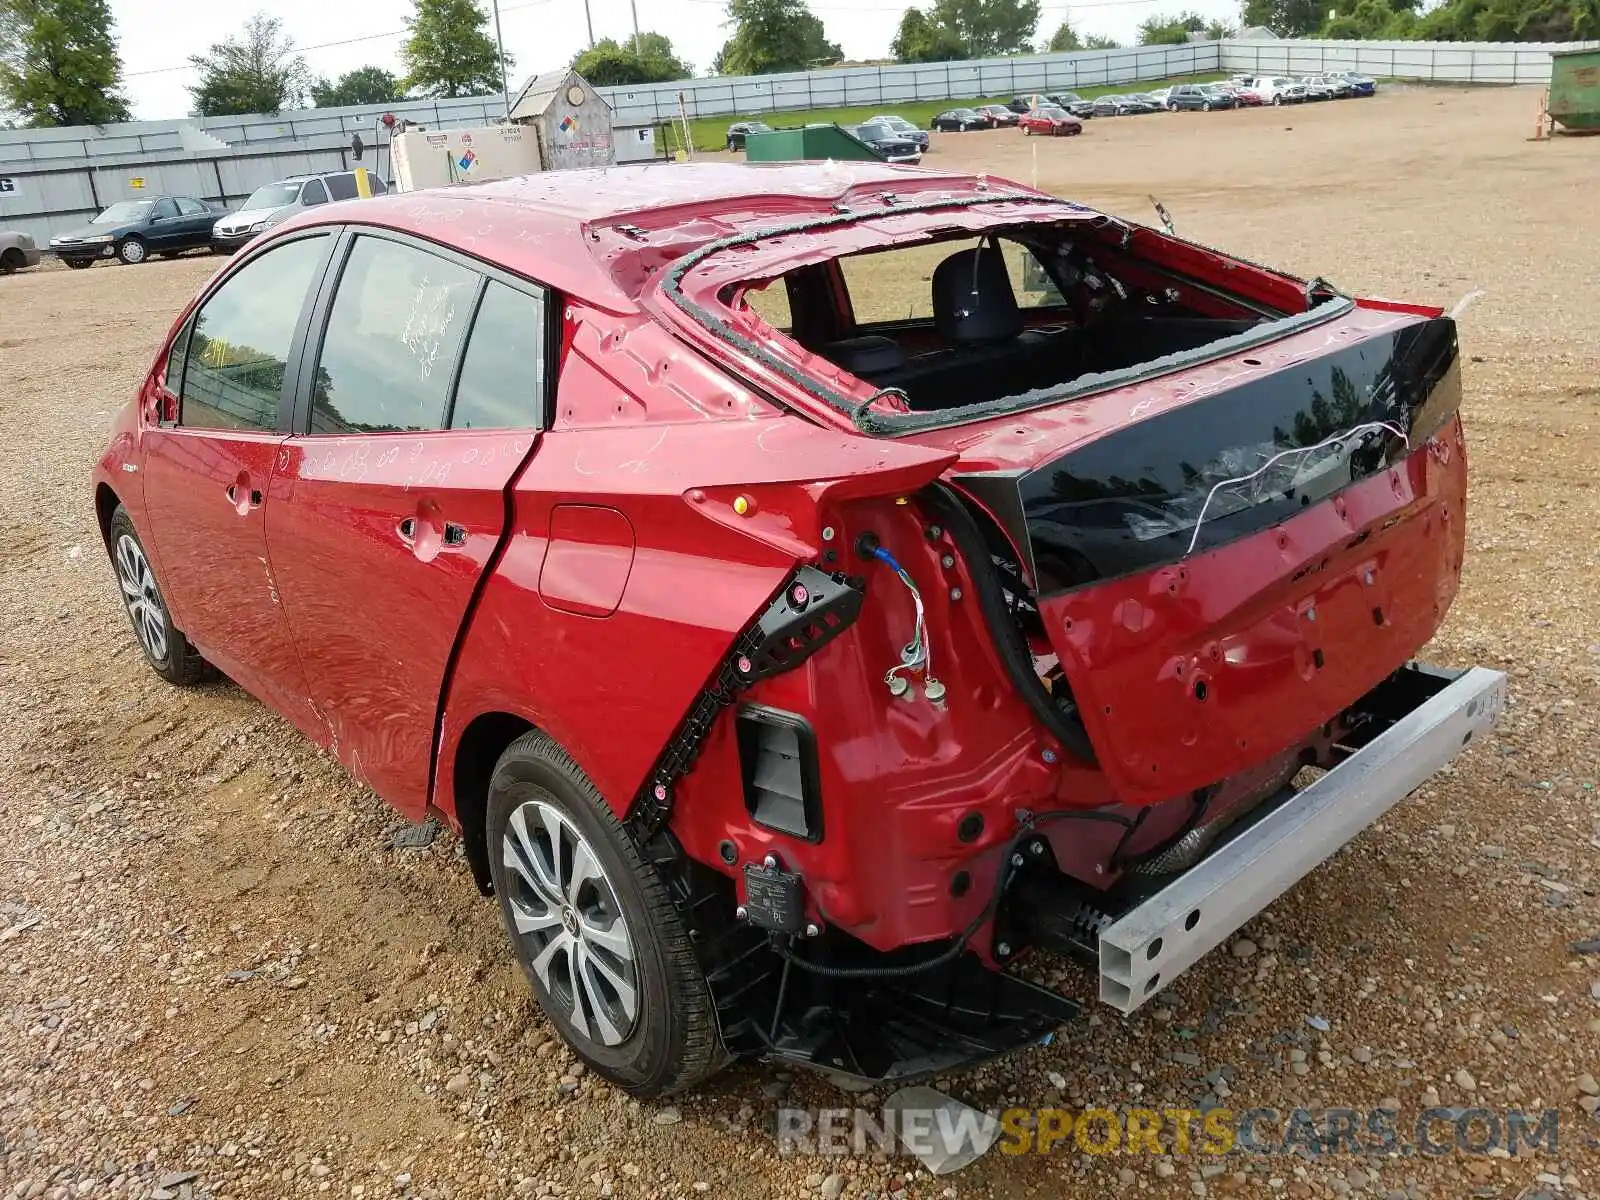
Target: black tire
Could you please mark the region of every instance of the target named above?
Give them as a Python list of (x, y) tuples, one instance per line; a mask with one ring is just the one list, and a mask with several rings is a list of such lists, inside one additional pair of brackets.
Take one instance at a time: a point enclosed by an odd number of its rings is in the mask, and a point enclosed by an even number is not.
[(93, 265), (94, 260), (86, 259), (67, 259), (64, 260), (69, 268), (77, 270), (85, 269)]
[(1202, 101), (1201, 110), (1205, 112), (1209, 112), (1212, 111), (1212, 104), (1208, 101)]
[[(118, 504), (109, 526), (109, 553), (134, 633), (147, 661), (155, 672), (170, 683), (180, 686), (192, 686), (214, 677), (215, 672), (180, 630), (173, 624), (142, 543), (125, 508)], [(128, 554), (124, 542), (131, 542), (138, 562), (144, 565), (146, 583), (136, 600), (132, 592), (138, 578), (134, 557)]]
[(26, 264), (25, 257), (20, 249), (12, 247), (0, 254), (0, 274), (9, 275), (21, 270)]
[(145, 261), (149, 256), (144, 241), (136, 236), (130, 235), (116, 245), (116, 255), (119, 261), (125, 265), (136, 265)]
[[(564, 749), (544, 732), (530, 731), (515, 741), (499, 759), (490, 783), (486, 828), (492, 877), (505, 926), (538, 1004), (561, 1036), (594, 1072), (637, 1098), (667, 1096), (700, 1083), (726, 1063), (709, 989), (684, 926), (660, 876), (651, 868), (602, 796)], [(523, 829), (530, 817), (554, 809), (587, 844), (605, 879), (591, 886), (589, 903), (572, 899), (579, 892), (565, 889), (560, 918), (545, 928), (518, 934), (512, 897), (518, 897), (522, 914), (553, 911), (524, 870), (507, 866), (507, 833), (519, 845), (511, 822), (520, 809)], [(579, 999), (577, 986), (561, 986), (562, 953), (548, 949), (556, 938), (574, 946), (595, 928), (590, 903), (629, 941), (632, 960), (597, 955), (594, 944), (585, 943), (589, 961), (607, 964), (607, 975), (631, 975), (636, 1011), (626, 1032), (609, 1023), (620, 1039), (609, 1045), (578, 1028), (568, 1016), (568, 1009), (600, 1029), (592, 981)], [(552, 986), (542, 980), (532, 957), (543, 949)], [(571, 975), (576, 952), (567, 950), (564, 969)], [(601, 974), (610, 1000), (620, 995)], [(538, 832), (549, 843), (548, 826), (540, 825)]]
[(1274, 95), (1271, 102), (1273, 106), (1282, 106), (1284, 102), (1283, 96), (1280, 94), (1278, 95)]

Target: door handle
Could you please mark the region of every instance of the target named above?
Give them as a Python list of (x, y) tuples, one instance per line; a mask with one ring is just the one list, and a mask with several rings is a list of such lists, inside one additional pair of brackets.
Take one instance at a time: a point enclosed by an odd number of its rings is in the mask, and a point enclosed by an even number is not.
[(259, 508), (263, 501), (262, 491), (252, 489), (247, 490), (247, 504), (241, 505), (239, 501), (239, 484), (230, 484), (225, 490), (225, 496), (229, 503), (243, 515), (251, 508)]

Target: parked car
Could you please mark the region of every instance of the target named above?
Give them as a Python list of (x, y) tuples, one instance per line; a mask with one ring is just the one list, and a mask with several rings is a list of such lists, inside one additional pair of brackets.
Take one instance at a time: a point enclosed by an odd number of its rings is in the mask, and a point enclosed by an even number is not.
[(889, 162), (914, 164), (921, 161), (923, 150), (918, 143), (891, 131), (885, 126), (873, 123), (866, 123), (853, 127), (850, 131), (858, 138), (869, 145)]
[(1265, 102), (1260, 92), (1254, 88), (1230, 81), (1231, 82), (1215, 85), (1229, 92), (1234, 98), (1237, 106), (1244, 107), (1255, 107), (1262, 106)]
[(1231, 109), (1238, 105), (1232, 94), (1211, 85), (1183, 84), (1171, 88), (1166, 99), (1166, 106), (1169, 111), (1211, 111), (1215, 109)]
[[(221, 253), (233, 253), (263, 231), (303, 208), (359, 197), (361, 189), (356, 171), (344, 171), (292, 176), (256, 189), (238, 210), (217, 220), (212, 229), (211, 240), (212, 248)], [(388, 188), (384, 180), (374, 172), (366, 172), (367, 190), (373, 195), (385, 194)]]
[(1331, 84), (1323, 82), (1319, 76), (1305, 76), (1298, 81), (1305, 90), (1307, 99), (1314, 102), (1331, 100), (1336, 97), (1336, 90)]
[(1300, 103), (1306, 101), (1307, 95), (1304, 85), (1295, 79), (1283, 76), (1245, 76), (1235, 76), (1233, 81), (1248, 87), (1261, 97), (1264, 103), (1278, 106), (1291, 103)]
[(890, 114), (873, 116), (864, 124), (881, 125), (892, 133), (915, 143), (925, 152), (929, 147), (930, 139), (928, 131), (921, 129), (901, 116)]
[(1342, 79), (1350, 85), (1353, 97), (1369, 97), (1375, 95), (1376, 87), (1376, 80), (1371, 77), (1352, 72), (1333, 72), (1335, 76)]
[(1160, 111), (1161, 107), (1152, 97), (1137, 93), (1104, 96), (1097, 98), (1093, 105), (1093, 113), (1097, 116), (1115, 116), (1140, 115)]
[(119, 201), (104, 209), (87, 225), (51, 238), (48, 251), (72, 268), (85, 269), (101, 258), (115, 258), (125, 264), (143, 263), (154, 252), (168, 258), (189, 250), (210, 247), (212, 229), (223, 206), (188, 196), (160, 196), (149, 199)]
[(1308, 86), (1313, 84), (1320, 87), (1331, 89), (1334, 97), (1340, 99), (1353, 97), (1354, 93), (1353, 85), (1341, 75), (1334, 73), (1324, 73), (1307, 77)]
[(1082, 133), (1082, 123), (1063, 108), (1047, 105), (1032, 110), (1018, 120), (1023, 135), (1070, 136)]
[(992, 128), (1016, 126), (1019, 122), (1020, 118), (1019, 114), (1012, 112), (1006, 105), (995, 104), (980, 107), (977, 111), (985, 117)]
[(729, 151), (737, 151), (745, 149), (747, 135), (753, 133), (763, 133), (772, 132), (772, 127), (760, 121), (745, 121), (732, 123), (727, 129), (725, 147)]
[(41, 260), (41, 253), (32, 235), (19, 231), (0, 231), (0, 274), (12, 274), (20, 270), (37, 266)]
[(1156, 101), (1165, 107), (1168, 98), (1173, 89), (1171, 85), (1165, 87), (1153, 90), (1144, 94)]
[(941, 112), (931, 119), (929, 128), (937, 131), (964, 132), (971, 130), (990, 128), (991, 124), (986, 116), (972, 108), (956, 108)]
[(1068, 114), (1080, 120), (1087, 120), (1092, 117), (1093, 103), (1073, 91), (1044, 95), (1043, 102), (1066, 110)]
[[(404, 194), (299, 211), (227, 262), (174, 320), (92, 472), (93, 509), (142, 657), (163, 680), (187, 686), (220, 671), (280, 713), (409, 819), (447, 822), (478, 889), (494, 899), (545, 1018), (591, 1072), (640, 1097), (686, 1089), (742, 1055), (815, 1068), (882, 1090), (1027, 1046), (1079, 1015), (1083, 999), (1007, 968), (1029, 952), (1072, 954), (1089, 964), (1088, 996), (1134, 1012), (1487, 731), (1505, 704), (1503, 673), (1415, 666), (1456, 596), (1470, 515), (1455, 323), (1438, 308), (1366, 301), (1001, 179), (862, 164), (793, 163), (776, 172), (705, 162), (538, 174), (452, 190), (447, 205)], [(793, 332), (768, 324), (749, 294), (770, 284), (791, 298)], [(1376, 855), (1362, 884), (1376, 894), (1405, 868)], [(374, 895), (359, 920), (398, 922)]]

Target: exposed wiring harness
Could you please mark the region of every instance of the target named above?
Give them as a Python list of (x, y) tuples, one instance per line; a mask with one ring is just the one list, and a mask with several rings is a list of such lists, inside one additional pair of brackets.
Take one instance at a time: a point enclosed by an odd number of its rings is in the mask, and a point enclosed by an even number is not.
[[(901, 649), (901, 661), (885, 673), (884, 680), (894, 695), (903, 695), (910, 687), (909, 675), (919, 670), (932, 688), (938, 685), (931, 672), (930, 641), (927, 630), (925, 606), (920, 592), (910, 575), (886, 548), (878, 545), (871, 552), (872, 556), (890, 568), (911, 594), (915, 609), (913, 638)], [(940, 688), (938, 695), (944, 694)]]
[[(1012, 858), (1019, 846), (1046, 821), (1072, 819), (1114, 823), (1131, 832), (1135, 822), (1119, 814), (1090, 810), (1067, 809), (1032, 813), (1021, 819), (1018, 831), (1006, 846), (1001, 858), (1000, 874), (990, 900), (949, 947), (938, 954), (919, 962), (881, 967), (835, 967), (810, 961), (796, 954), (786, 945), (776, 946), (776, 952), (787, 963), (821, 977), (837, 979), (889, 979), (906, 977), (946, 965), (959, 957), (979, 930), (994, 917), (1016, 870)], [(838, 925), (819, 904), (819, 913), (828, 924)]]

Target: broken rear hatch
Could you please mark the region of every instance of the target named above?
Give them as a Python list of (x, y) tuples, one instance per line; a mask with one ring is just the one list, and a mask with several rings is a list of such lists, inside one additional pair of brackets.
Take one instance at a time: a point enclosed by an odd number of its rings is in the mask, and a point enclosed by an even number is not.
[[(1405, 663), (1435, 630), (1460, 578), (1465, 488), (1455, 324), (1432, 309), (1363, 300), (1025, 190), (993, 190), (980, 182), (961, 195), (942, 179), (939, 195), (854, 196), (837, 211), (702, 243), (662, 272), (646, 302), (687, 337), (812, 418), (877, 436), (911, 439), (960, 454), (946, 478), (1008, 535), (1034, 595), (1046, 644), (1035, 644), (1042, 674), (1058, 660), (1101, 767), (1119, 800), (1139, 804), (1185, 796), (1299, 744)], [(973, 236), (1018, 240), (1062, 296), (1061, 314), (1025, 320), (1017, 353), (984, 346), (940, 350), (971, 394), (936, 385), (935, 372), (893, 364), (874, 381), (841, 364), (837, 344), (806, 345), (767, 324), (745, 300), (751, 287), (852, 253)], [(972, 307), (980, 306), (981, 241), (972, 264)]]

